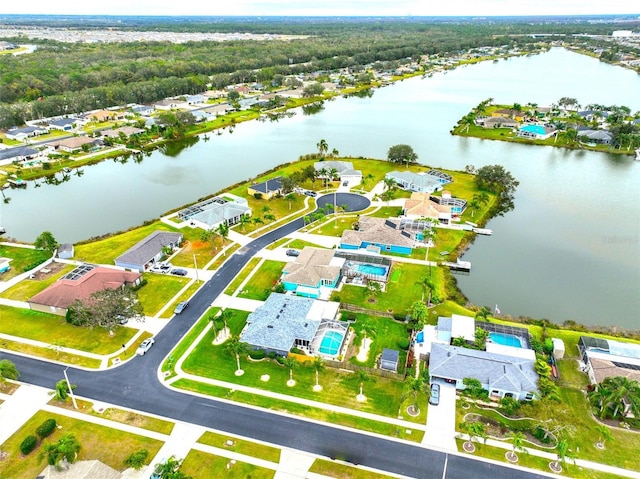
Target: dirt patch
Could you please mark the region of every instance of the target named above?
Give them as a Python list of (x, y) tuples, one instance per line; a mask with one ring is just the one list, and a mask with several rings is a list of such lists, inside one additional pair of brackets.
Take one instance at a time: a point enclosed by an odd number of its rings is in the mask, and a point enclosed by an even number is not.
[(30, 279), (37, 280), (44, 280), (52, 276), (56, 275), (60, 272), (66, 267), (65, 263), (52, 262), (48, 265), (41, 268), (37, 272), (32, 273), (33, 277)]

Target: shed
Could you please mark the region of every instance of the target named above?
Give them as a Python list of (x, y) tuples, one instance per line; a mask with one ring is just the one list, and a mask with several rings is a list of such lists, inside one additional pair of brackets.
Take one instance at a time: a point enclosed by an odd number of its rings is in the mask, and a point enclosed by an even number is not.
[(553, 354), (555, 358), (555, 359), (560, 360), (558, 359), (563, 359), (565, 352), (565, 346), (563, 340), (559, 338), (552, 338), (553, 348)]
[(57, 254), (60, 259), (69, 259), (73, 258), (74, 254), (74, 246), (71, 244), (61, 244), (58, 248)]
[(386, 370), (390, 371), (397, 372), (399, 359), (399, 351), (397, 350), (385, 348), (382, 352), (380, 363), (380, 368)]

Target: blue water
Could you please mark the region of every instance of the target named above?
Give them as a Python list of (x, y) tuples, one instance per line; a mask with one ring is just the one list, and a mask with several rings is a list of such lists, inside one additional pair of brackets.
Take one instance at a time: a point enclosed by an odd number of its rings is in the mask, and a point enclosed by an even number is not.
[(536, 134), (544, 135), (545, 131), (543, 127), (538, 125), (526, 125), (519, 130), (529, 132)]
[(319, 349), (318, 349), (320, 353), (328, 355), (337, 355), (344, 336), (340, 331), (330, 330), (325, 332), (320, 345)]
[(385, 276), (387, 271), (385, 267), (368, 264), (359, 264), (357, 267), (357, 271), (361, 273), (366, 274), (381, 276)]
[(423, 331), (419, 331), (416, 336), (416, 342), (419, 343), (423, 343), (424, 341), (424, 333)]
[(520, 348), (522, 348), (521, 340), (517, 337), (512, 335), (494, 332), (490, 332), (489, 335), (491, 341), (498, 344)]

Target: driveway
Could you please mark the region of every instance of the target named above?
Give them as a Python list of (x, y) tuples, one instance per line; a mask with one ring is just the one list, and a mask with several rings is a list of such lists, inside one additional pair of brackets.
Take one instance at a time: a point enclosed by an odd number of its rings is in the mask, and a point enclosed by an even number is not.
[(455, 428), (456, 391), (454, 386), (444, 383), (440, 383), (440, 401), (437, 406), (429, 405), (427, 417), (426, 429), (422, 444), (442, 450), (453, 451), (457, 451), (455, 440), (456, 433)]

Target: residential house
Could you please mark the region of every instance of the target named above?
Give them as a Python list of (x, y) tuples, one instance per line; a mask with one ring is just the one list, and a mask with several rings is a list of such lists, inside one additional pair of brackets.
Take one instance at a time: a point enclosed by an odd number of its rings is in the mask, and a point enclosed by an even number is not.
[(132, 272), (92, 265), (81, 265), (54, 283), (43, 291), (30, 298), (28, 302), (31, 309), (48, 313), (65, 316), (70, 305), (77, 300), (87, 300), (93, 293), (107, 289), (115, 289), (125, 286), (134, 286), (140, 284), (142, 276), (137, 272)]
[(167, 111), (178, 108), (180, 104), (185, 102), (181, 102), (175, 99), (163, 99), (153, 104), (155, 110)]
[(204, 110), (195, 110), (190, 113), (192, 114), (194, 118), (196, 123), (199, 123), (212, 120), (215, 119), (215, 115), (209, 113)]
[(451, 215), (454, 220), (459, 218), (463, 213), (467, 205), (467, 201), (463, 199), (454, 197), (452, 196), (450, 191), (446, 190), (443, 190), (440, 196), (432, 195), (430, 196), (430, 200), (436, 203), (441, 206), (449, 207)]
[(443, 383), (455, 385), (456, 389), (461, 390), (465, 388), (464, 379), (471, 378), (478, 380), (483, 388), (487, 390), (492, 398), (512, 397), (517, 400), (531, 400), (539, 395), (537, 384), (538, 376), (534, 367), (535, 359), (528, 359), (444, 344), (434, 343), (431, 347), (431, 353), (429, 359), (429, 378), (431, 383)]
[(147, 116), (151, 115), (154, 111), (154, 107), (149, 105), (144, 105), (134, 104), (129, 110), (135, 114), (143, 116)]
[(277, 92), (277, 93), (280, 97), (287, 98), (291, 98), (298, 99), (303, 97), (303, 90), (301, 89), (285, 89), (287, 90), (282, 90)]
[(78, 136), (63, 139), (52, 143), (51, 144), (55, 149), (71, 153), (76, 152), (82, 149), (87, 145), (87, 148), (92, 149), (99, 146), (102, 146), (103, 144), (102, 140), (96, 138), (92, 138), (84, 136)]
[(55, 129), (65, 131), (71, 131), (75, 128), (77, 123), (79, 122), (79, 118), (59, 118), (50, 121), (49, 120), (47, 124), (49, 129)]
[(524, 120), (524, 112), (520, 110), (510, 109), (497, 109), (491, 113), (492, 117), (499, 118), (510, 118), (520, 122)]
[(188, 105), (201, 105), (206, 103), (208, 99), (205, 95), (201, 94), (197, 94), (195, 95), (185, 95), (185, 100)]
[(24, 146), (14, 147), (0, 150), (0, 165), (7, 165), (17, 161), (17, 162), (35, 159), (36, 157), (40, 156), (40, 151), (36, 149), (30, 147)]
[(380, 252), (384, 252), (404, 254), (411, 254), (415, 243), (411, 238), (409, 234), (399, 230), (396, 224), (386, 219), (366, 216), (360, 216), (355, 230), (345, 230), (342, 235), (340, 243), (340, 249), (365, 249)]
[(123, 475), (105, 464), (97, 460), (90, 460), (80, 461), (70, 464), (64, 460), (58, 466), (48, 465), (35, 479), (122, 479)]
[(557, 128), (549, 124), (539, 125), (541, 124), (528, 124), (520, 127), (516, 134), (518, 137), (543, 140), (547, 139), (555, 135)]
[(380, 369), (386, 370), (388, 371), (397, 372), (398, 368), (399, 360), (399, 351), (392, 349), (384, 348), (381, 355), (380, 360)]
[(587, 143), (607, 145), (611, 144), (613, 140), (613, 134), (606, 130), (578, 130), (578, 140)]
[[(355, 186), (360, 184), (362, 180), (362, 171), (353, 169), (353, 163), (344, 161), (321, 161), (314, 163), (314, 168), (317, 173), (319, 178), (326, 178), (333, 179), (331, 172), (335, 170), (337, 176), (341, 182), (348, 182), (348, 186)], [(327, 173), (323, 175), (319, 173), (323, 170)]]
[(96, 111), (85, 114), (85, 117), (94, 122), (100, 123), (123, 118), (122, 114), (120, 112), (107, 110), (96, 110)]
[(206, 230), (215, 229), (221, 224), (231, 226), (240, 222), (243, 216), (247, 217), (251, 215), (252, 211), (248, 204), (247, 199), (227, 193), (223, 196), (211, 198), (203, 201), (179, 211), (178, 216), (181, 220), (190, 222), (191, 226), (198, 227)]
[[(339, 309), (339, 303), (323, 301), (277, 293), (273, 293), (267, 299), (265, 303), (248, 316), (246, 325), (240, 335), (240, 340), (256, 350), (263, 350), (267, 353), (274, 353), (281, 356), (287, 356), (293, 347), (299, 349), (310, 355), (322, 354), (334, 357), (338, 355), (344, 345), (348, 326), (337, 320)], [(341, 338), (340, 343), (329, 351), (322, 346), (322, 340), (326, 331), (336, 331)]]
[(430, 218), (435, 220), (442, 224), (450, 224), (452, 217), (451, 207), (446, 205), (442, 205), (438, 202), (434, 201), (429, 193), (413, 192), (410, 198), (405, 200), (405, 204), (403, 210), (403, 216), (409, 219), (413, 219)]
[(141, 272), (150, 267), (162, 259), (166, 248), (175, 249), (182, 243), (183, 237), (181, 233), (162, 231), (159, 230), (152, 233), (119, 256), (115, 260), (115, 265), (124, 268)]
[(483, 122), (482, 121), (482, 125), (485, 129), (500, 128), (517, 128), (520, 124), (519, 122), (511, 118), (505, 117), (492, 117), (490, 118), (485, 118)]
[(635, 380), (640, 382), (640, 345), (613, 340), (600, 338), (589, 336), (581, 336), (578, 343), (578, 348), (587, 373), (592, 384), (598, 384), (608, 377), (615, 377), (620, 376), (625, 377), (630, 380)]
[(229, 104), (225, 103), (220, 104), (212, 105), (200, 110), (201, 111), (217, 116), (223, 116), (233, 109)]
[(259, 194), (264, 199), (270, 199), (275, 196), (282, 195), (282, 177), (277, 177), (275, 178), (269, 179), (262, 182), (253, 184), (248, 187), (248, 194), (255, 196)]
[(47, 130), (41, 127), (35, 126), (27, 126), (19, 128), (13, 128), (7, 131), (5, 135), (7, 139), (15, 140), (20, 141), (25, 141), (27, 138), (45, 134), (47, 133)]
[(127, 137), (142, 133), (146, 130), (130, 126), (124, 126), (114, 129), (110, 129), (102, 130), (100, 133), (103, 138), (119, 138), (121, 133)]
[(17, 45), (10, 42), (4, 41), (0, 41), (0, 51), (11, 50), (16, 49), (19, 47)]
[(305, 247), (299, 256), (287, 263), (283, 270), (281, 281), (286, 291), (293, 291), (299, 296), (314, 298), (321, 298), (328, 299), (332, 291), (337, 287), (340, 280), (341, 270), (345, 262), (344, 258), (336, 257), (333, 250), (310, 247)]
[(401, 171), (393, 171), (386, 174), (386, 178), (394, 180), (398, 187), (408, 191), (431, 193), (442, 190), (443, 185), (441, 182), (439, 177), (425, 172), (417, 173), (407, 170)]

